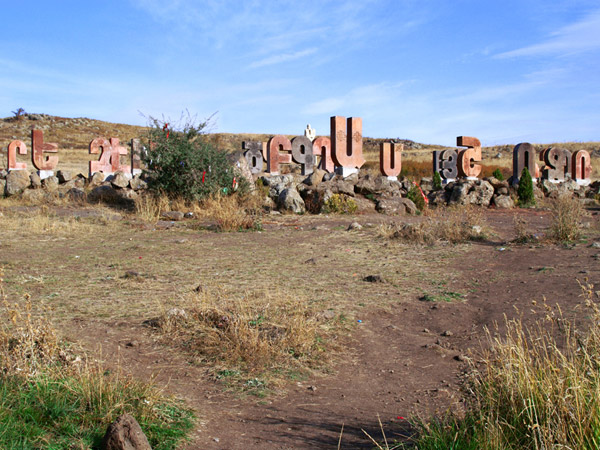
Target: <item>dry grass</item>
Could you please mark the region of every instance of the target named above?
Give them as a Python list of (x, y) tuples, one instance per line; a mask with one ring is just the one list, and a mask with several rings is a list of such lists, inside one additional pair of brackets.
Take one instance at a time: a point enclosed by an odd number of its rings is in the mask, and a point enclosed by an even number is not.
[(529, 229), (529, 224), (525, 218), (515, 215), (513, 218), (514, 229), (515, 235), (513, 242), (517, 244), (525, 244), (533, 242), (539, 238)]
[(179, 307), (169, 309), (158, 317), (146, 322), (159, 330), (167, 341), (181, 347), (196, 357), (196, 362), (208, 364), (216, 377), (231, 376), (245, 383), (249, 379), (257, 379), (276, 384), (291, 372), (305, 372), (322, 365), (325, 358), (324, 337), (328, 332), (326, 327), (319, 324), (316, 315), (307, 302), (282, 292), (254, 292), (239, 296), (225, 296), (222, 289), (204, 289)]
[(489, 231), (485, 222), (483, 209), (467, 205), (426, 210), (425, 217), (422, 222), (411, 224), (402, 224), (396, 223), (380, 225), (378, 233), (381, 237), (389, 239), (398, 239), (409, 243), (430, 244), (440, 241), (449, 242), (453, 244), (485, 239)]
[(571, 242), (580, 238), (582, 230), (581, 220), (586, 216), (586, 212), (579, 200), (568, 195), (564, 195), (550, 201), (550, 209), (552, 216), (552, 220), (547, 235), (549, 239), (555, 242)]
[(225, 196), (213, 196), (204, 200), (201, 204), (201, 210), (200, 214), (206, 218), (213, 219), (216, 223), (217, 230), (222, 231), (260, 230), (262, 210), (259, 206), (263, 200), (252, 194), (248, 194), (243, 197), (237, 195)]

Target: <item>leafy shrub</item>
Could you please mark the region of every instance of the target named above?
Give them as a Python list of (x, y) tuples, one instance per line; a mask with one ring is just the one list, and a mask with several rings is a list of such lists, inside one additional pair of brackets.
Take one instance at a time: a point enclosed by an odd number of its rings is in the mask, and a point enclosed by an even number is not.
[(419, 211), (423, 211), (425, 207), (425, 200), (422, 195), (421, 191), (417, 185), (413, 185), (410, 189), (407, 194), (407, 198), (413, 202)]
[(500, 181), (502, 181), (504, 180), (504, 176), (500, 168), (496, 168), (491, 175)]
[(518, 202), (520, 206), (525, 207), (535, 205), (535, 199), (533, 189), (533, 183), (531, 175), (527, 168), (528, 167), (524, 167), (520, 178), (517, 192), (518, 196)]
[(325, 213), (348, 214), (352, 214), (356, 212), (358, 208), (358, 206), (353, 198), (340, 194), (334, 194), (323, 204), (323, 212)]
[(227, 159), (225, 152), (218, 149), (211, 144), (204, 133), (208, 123), (195, 124), (188, 118), (187, 122), (179, 129), (170, 129), (168, 123), (161, 122), (156, 119), (151, 119), (152, 125), (148, 135), (146, 145), (147, 151), (142, 155), (142, 159), (145, 164), (149, 190), (156, 192), (163, 193), (171, 197), (181, 197), (187, 200), (199, 200), (216, 193), (227, 193), (232, 190), (236, 174)]
[(440, 173), (436, 171), (433, 176), (433, 188), (436, 192), (437, 191), (442, 189), (442, 181)]

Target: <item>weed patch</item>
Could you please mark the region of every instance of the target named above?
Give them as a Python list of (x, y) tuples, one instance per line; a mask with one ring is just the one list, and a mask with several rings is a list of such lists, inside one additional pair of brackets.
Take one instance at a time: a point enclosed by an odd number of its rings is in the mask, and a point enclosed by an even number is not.
[(586, 213), (579, 200), (568, 196), (560, 196), (552, 201), (550, 205), (550, 209), (552, 216), (552, 220), (548, 232), (548, 237), (555, 242), (565, 243), (574, 241), (580, 238), (582, 230), (581, 221)]

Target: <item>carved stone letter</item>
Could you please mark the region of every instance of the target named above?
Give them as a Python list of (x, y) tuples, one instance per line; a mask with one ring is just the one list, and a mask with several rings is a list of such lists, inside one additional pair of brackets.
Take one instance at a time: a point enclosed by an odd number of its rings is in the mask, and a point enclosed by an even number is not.
[(102, 137), (98, 137), (90, 142), (89, 149), (90, 154), (100, 154), (100, 157), (98, 161), (89, 161), (89, 174), (90, 176), (97, 172), (101, 172), (108, 174), (112, 172), (112, 167), (110, 163), (112, 149), (108, 140)]
[(292, 157), (295, 162), (301, 164), (302, 175), (310, 175), (313, 171), (315, 157), (314, 157), (312, 140), (305, 136), (299, 136), (292, 139), (291, 143), (292, 145)]
[(331, 147), (331, 141), (329, 137), (322, 136), (317, 138), (313, 142), (313, 154), (316, 156), (320, 156), (320, 161), (318, 167), (326, 172), (331, 173), (335, 171), (335, 165), (333, 161)]
[(141, 160), (142, 148), (141, 143), (139, 139), (131, 139), (131, 172), (132, 176), (138, 175), (142, 173), (141, 166)]
[(482, 168), (481, 165), (473, 164), (475, 162), (481, 162), (482, 157), (480, 140), (474, 137), (460, 136), (457, 139), (457, 146), (464, 147), (468, 147), (468, 149), (459, 151), (458, 156), (458, 170), (459, 176), (475, 178), (480, 174)]
[(43, 143), (43, 130), (32, 130), (32, 160), (33, 164), (38, 170), (45, 171), (51, 171), (55, 169), (58, 164), (59, 158), (55, 155), (44, 157), (44, 153), (58, 153), (58, 145), (50, 143)]
[(590, 154), (585, 150), (578, 150), (572, 155), (571, 166), (571, 173), (572, 179), (576, 181), (581, 184), (588, 184), (591, 176), (592, 170)]
[(526, 166), (533, 179), (538, 178), (539, 176), (539, 168), (535, 161), (535, 148), (529, 143), (520, 143), (513, 148), (513, 182), (515, 183), (519, 181), (522, 171)]
[(456, 150), (452, 149), (449, 149), (441, 151), (433, 151), (433, 164), (434, 172), (439, 172), (442, 179), (455, 179), (458, 174), (457, 163), (458, 155)]
[(262, 172), (264, 165), (263, 155), (262, 153), (263, 143), (259, 141), (254, 141), (250, 142), (242, 142), (242, 148), (246, 150), (244, 154), (250, 168), (251, 173), (254, 174)]
[(551, 147), (543, 151), (541, 155), (545, 164), (542, 173), (543, 178), (550, 181), (559, 182), (564, 181), (565, 175), (571, 168), (571, 154), (568, 150), (560, 148)]
[(404, 145), (386, 142), (382, 142), (380, 145), (380, 170), (383, 175), (390, 177), (397, 177), (401, 171), (401, 165), (402, 152), (404, 149)]
[(348, 168), (360, 168), (366, 162), (362, 155), (362, 118), (348, 118), (346, 122), (345, 117), (335, 116), (331, 118), (331, 131), (332, 155), (333, 159), (337, 166)]
[(125, 156), (129, 153), (126, 147), (121, 145), (118, 138), (110, 138), (111, 154), (110, 158), (111, 166), (113, 172), (120, 171), (127, 173), (131, 173), (131, 165), (122, 165), (120, 161), (120, 156)]
[(27, 164), (25, 163), (16, 162), (16, 158), (17, 150), (20, 155), (24, 155), (27, 153), (27, 149), (26, 144), (22, 141), (18, 140), (14, 140), (9, 144), (7, 157), (8, 161), (7, 171), (16, 170), (22, 170), (27, 168)]
[(291, 155), (287, 153), (280, 153), (284, 151), (292, 151), (292, 146), (290, 140), (286, 137), (282, 135), (277, 135), (268, 140), (267, 151), (267, 172), (274, 174), (279, 174), (279, 164), (291, 163)]

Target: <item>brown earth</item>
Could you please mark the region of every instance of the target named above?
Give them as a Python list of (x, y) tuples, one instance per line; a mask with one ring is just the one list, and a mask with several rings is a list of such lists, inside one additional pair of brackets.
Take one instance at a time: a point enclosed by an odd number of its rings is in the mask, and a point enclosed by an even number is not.
[[(485, 216), (493, 234), (483, 242), (457, 245), (414, 246), (379, 238), (376, 224), (385, 221), (421, 220), (417, 218), (390, 218), (374, 214), (354, 216), (281, 216), (267, 219), (262, 233), (222, 233), (189, 229), (180, 224), (165, 227), (141, 225), (128, 216), (110, 210), (61, 208), (49, 219), (32, 215), (31, 211), (4, 206), (0, 220), (2, 257), (9, 294), (28, 292), (54, 309), (54, 318), (67, 339), (79, 343), (110, 365), (119, 365), (139, 378), (153, 379), (169, 393), (180, 395), (198, 413), (197, 427), (187, 449), (303, 449), (336, 448), (343, 426), (342, 448), (373, 448), (362, 429), (380, 440), (379, 417), (388, 439), (399, 439), (411, 433), (410, 420), (450, 409), (460, 409), (464, 401), (461, 384), (469, 355), (475, 359), (485, 337), (485, 329), (503, 322), (503, 317), (521, 315), (529, 322), (540, 314), (532, 304), (546, 298), (549, 305), (559, 305), (566, 316), (581, 317), (578, 279), (600, 284), (599, 249), (592, 245), (599, 237), (597, 211), (591, 211), (586, 239), (570, 247), (545, 243), (518, 246), (509, 242), (514, 236), (513, 219), (516, 214), (527, 219), (530, 230), (542, 234), (549, 222), (549, 212), (536, 210), (486, 211)], [(159, 341), (142, 322), (200, 283), (213, 283), (231, 291), (254, 287), (286, 288), (346, 317), (349, 332), (338, 335), (341, 354), (325, 371), (306, 378), (290, 379), (284, 388), (260, 398), (227, 389), (202, 364), (194, 364), (188, 355)], [(140, 271), (141, 281), (122, 278), (126, 270)], [(353, 219), (366, 226), (361, 231), (345, 231)], [(385, 282), (373, 283), (362, 280), (369, 275), (380, 275)], [(81, 221), (87, 220), (90, 230), (80, 231)], [(63, 223), (56, 217), (79, 218)]]

